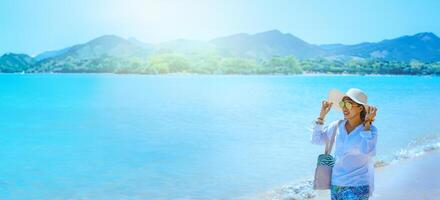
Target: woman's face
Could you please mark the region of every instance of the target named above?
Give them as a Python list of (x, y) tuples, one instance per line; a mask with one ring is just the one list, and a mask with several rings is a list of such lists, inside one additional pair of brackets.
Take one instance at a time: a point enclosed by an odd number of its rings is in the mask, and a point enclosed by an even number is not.
[[(342, 110), (343, 110), (343, 114), (345, 119), (350, 119), (358, 117), (363, 109), (363, 107), (359, 104), (358, 104), (352, 100), (348, 97), (344, 97), (342, 101), (343, 101), (345, 105), (343, 105)], [(351, 107), (346, 105), (348, 104), (346, 103), (352, 104), (351, 109), (350, 109), (346, 107)]]

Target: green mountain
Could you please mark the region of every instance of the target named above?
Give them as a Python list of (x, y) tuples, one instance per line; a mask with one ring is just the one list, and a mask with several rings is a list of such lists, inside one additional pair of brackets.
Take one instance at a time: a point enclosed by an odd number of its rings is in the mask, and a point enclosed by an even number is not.
[(326, 52), (318, 46), (310, 44), (288, 33), (282, 33), (278, 30), (268, 31), (251, 35), (243, 33), (214, 39), (210, 41), (212, 43), (216, 45), (222, 55), (226, 56), (255, 58), (262, 59), (267, 59), (276, 56), (286, 56), (291, 55), (301, 59), (323, 56)]
[(229, 73), (251, 74), (266, 73), (281, 73), (285, 74), (307, 72), (358, 73), (425, 74), (440, 74), (440, 40), (434, 33), (423, 33), (386, 40), (375, 43), (364, 43), (353, 45), (334, 44), (317, 46), (306, 42), (290, 34), (273, 30), (255, 34), (239, 34), (218, 38), (208, 41), (202, 41), (181, 39), (155, 44), (144, 43), (132, 38), (126, 39), (113, 35), (105, 35), (87, 42), (58, 50), (45, 52), (33, 58), (24, 54), (16, 54), (8, 53), (0, 57), (0, 72), (70, 72), (145, 73), (178, 73), (182, 72), (199, 73), (216, 73), (220, 74)]
[(84, 44), (76, 45), (70, 48), (66, 53), (60, 56), (71, 56), (83, 59), (90, 58), (95, 58), (103, 56), (125, 57), (140, 56), (145, 56), (149, 53), (143, 48), (134, 44), (131, 42), (118, 36), (112, 35), (104, 35), (88, 42)]
[(58, 51), (53, 57), (48, 57), (36, 63), (33, 69), (34, 71), (53, 72), (113, 72), (117, 69), (126, 67), (134, 61), (144, 62), (148, 57), (151, 51), (135, 44), (134, 43), (120, 37), (112, 35), (106, 35), (97, 38), (86, 43), (73, 46), (66, 49)]
[(35, 60), (38, 61), (44, 60), (50, 58), (56, 57), (66, 53), (70, 50), (71, 47), (66, 47), (68, 48), (60, 49), (61, 50), (46, 51), (34, 57)]
[(128, 38), (128, 41), (137, 46), (141, 47), (146, 50), (151, 51), (153, 49), (153, 45), (151, 44), (142, 42), (133, 37), (129, 37), (131, 38)]
[(154, 46), (154, 49), (155, 53), (178, 53), (186, 55), (201, 54), (209, 52), (217, 52), (217, 48), (215, 45), (208, 42), (193, 40), (181, 39), (177, 39), (179, 40), (174, 40), (166, 42), (160, 43)]
[[(330, 55), (339, 55), (352, 56), (370, 59), (381, 59), (391, 61), (406, 61), (417, 60), (427, 62), (440, 61), (440, 38), (432, 33), (419, 33), (411, 36), (404, 36), (397, 38), (374, 43), (364, 43), (353, 45), (337, 45), (332, 48), (328, 49)], [(330, 47), (327, 44), (326, 48)]]
[(21, 72), (26, 71), (32, 67), (34, 65), (36, 61), (31, 57), (25, 54), (6, 53), (0, 57), (0, 72), (6, 73), (15, 72)]

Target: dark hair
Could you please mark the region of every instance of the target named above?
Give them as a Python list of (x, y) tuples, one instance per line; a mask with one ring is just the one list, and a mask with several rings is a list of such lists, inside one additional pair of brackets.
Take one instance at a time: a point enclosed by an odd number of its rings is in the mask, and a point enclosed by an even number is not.
[(360, 114), (360, 117), (362, 121), (365, 121), (366, 111), (366, 109), (364, 105), (358, 104), (359, 105), (363, 107), (363, 108)]

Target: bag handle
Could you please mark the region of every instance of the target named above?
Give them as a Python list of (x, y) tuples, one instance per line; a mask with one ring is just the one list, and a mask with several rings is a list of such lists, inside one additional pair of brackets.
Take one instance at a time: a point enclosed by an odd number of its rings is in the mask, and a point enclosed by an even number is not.
[(337, 123), (337, 124), (333, 131), (332, 137), (330, 143), (327, 141), (326, 142), (325, 150), (325, 154), (329, 155), (331, 153), (332, 147), (333, 146), (336, 135), (336, 131), (338, 128), (341, 121), (340, 119)]

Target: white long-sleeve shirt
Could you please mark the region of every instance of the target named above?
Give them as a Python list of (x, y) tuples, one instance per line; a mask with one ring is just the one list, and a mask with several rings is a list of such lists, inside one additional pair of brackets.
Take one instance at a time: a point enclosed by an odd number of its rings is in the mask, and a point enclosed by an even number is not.
[[(335, 142), (333, 146), (334, 152), (335, 164), (332, 171), (332, 177), (331, 184), (339, 186), (355, 186), (370, 185), (370, 197), (374, 189), (374, 162), (373, 158), (376, 154), (377, 132), (377, 128), (372, 124), (369, 131), (364, 131), (364, 125), (361, 124), (355, 128), (348, 135), (345, 127), (346, 119), (343, 119), (339, 124), (336, 134)], [(327, 125), (315, 124), (313, 130), (311, 141), (312, 144), (325, 145), (325, 142), (330, 140), (339, 120), (336, 120)]]

